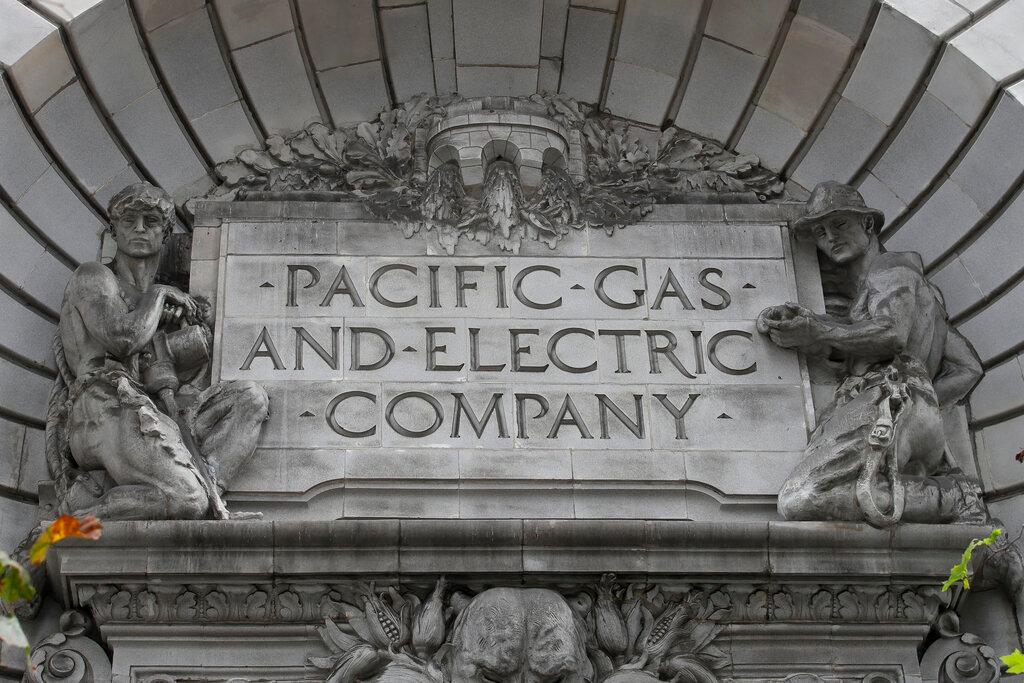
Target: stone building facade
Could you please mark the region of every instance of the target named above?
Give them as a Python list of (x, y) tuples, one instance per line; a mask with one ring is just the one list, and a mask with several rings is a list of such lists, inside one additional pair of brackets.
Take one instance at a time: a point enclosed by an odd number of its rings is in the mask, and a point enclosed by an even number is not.
[[(618, 0), (75, 0), (0, 0), (0, 372), (0, 548), (12, 550), (56, 511), (102, 511), (104, 539), (57, 546), (46, 567), (47, 598), (29, 607), (35, 673), (8, 647), (0, 657), (0, 678), (142, 681), (918, 681), (998, 680), (997, 656), (1019, 646), (1023, 580), (1015, 548), (994, 555), (971, 592), (939, 590), (966, 543), (999, 524), (1013, 536), (1024, 524), (1024, 383), (1019, 252), (1024, 0)], [(97, 381), (68, 322), (107, 275), (130, 317), (151, 305), (174, 379), (126, 366)], [(108, 414), (152, 405), (162, 436), (144, 430), (125, 452), (172, 452), (188, 473), (147, 478), (159, 498), (105, 496), (134, 479), (112, 466), (108, 436), (88, 459), (73, 406), (109, 384)], [(165, 211), (161, 269), (126, 287), (127, 217)], [(850, 335), (848, 326), (879, 324), (871, 334)], [(179, 422), (174, 400), (194, 406)], [(95, 492), (78, 471), (98, 472)], [(158, 294), (154, 281), (188, 292)], [(895, 334), (899, 352), (878, 347)]]

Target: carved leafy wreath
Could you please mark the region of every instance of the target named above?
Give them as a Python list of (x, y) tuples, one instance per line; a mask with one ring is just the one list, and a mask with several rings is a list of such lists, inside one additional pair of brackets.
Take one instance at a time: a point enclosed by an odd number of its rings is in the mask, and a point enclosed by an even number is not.
[(216, 166), (222, 182), (211, 196), (226, 199), (280, 196), (361, 200), (374, 216), (398, 223), (408, 237), (422, 230), (435, 231), (442, 246), (451, 254), (462, 237), (486, 244), (494, 240), (502, 250), (517, 252), (523, 240), (538, 240), (553, 248), (569, 231), (600, 227), (609, 233), (642, 219), (657, 201), (722, 200), (736, 196), (763, 201), (782, 196), (783, 184), (777, 175), (761, 167), (756, 156), (732, 154), (716, 143), (671, 126), (663, 132), (654, 151), (629, 131), (630, 124), (602, 113), (562, 95), (535, 95), (528, 100), (547, 109), (547, 116), (569, 129), (580, 130), (585, 144), (586, 179), (577, 183), (559, 168), (545, 168), (540, 188), (526, 197), (516, 179), (488, 173), (482, 197), (468, 196), (461, 184), (461, 176), (449, 165), (443, 165), (430, 174), (416, 168), (414, 147), (416, 132), (444, 118), (450, 106), (465, 101), (461, 98), (417, 96), (394, 109), (383, 111), (376, 120), (332, 129), (318, 122), (294, 134), (270, 136), (263, 147), (244, 150), (234, 159)]

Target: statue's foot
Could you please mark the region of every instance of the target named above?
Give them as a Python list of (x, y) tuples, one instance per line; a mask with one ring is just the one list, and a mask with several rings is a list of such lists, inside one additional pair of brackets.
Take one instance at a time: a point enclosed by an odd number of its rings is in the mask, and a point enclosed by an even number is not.
[(229, 513), (229, 520), (259, 520), (263, 518), (263, 513), (258, 511), (233, 511)]
[(953, 474), (951, 477), (961, 497), (956, 506), (956, 517), (954, 524), (986, 525), (992, 521), (988, 510), (983, 501), (980, 487), (974, 480), (963, 474)]

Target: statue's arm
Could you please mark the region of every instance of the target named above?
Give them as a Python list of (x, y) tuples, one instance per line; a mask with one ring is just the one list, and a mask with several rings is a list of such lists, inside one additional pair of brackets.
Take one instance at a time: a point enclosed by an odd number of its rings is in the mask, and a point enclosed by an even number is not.
[(142, 295), (135, 310), (131, 312), (121, 297), (114, 276), (100, 263), (88, 263), (82, 265), (75, 273), (69, 285), (69, 293), (75, 309), (91, 336), (100, 343), (109, 354), (118, 358), (127, 358), (136, 353), (151, 340), (159, 324), (165, 300), (165, 290), (159, 286), (153, 287)]
[(868, 316), (861, 320), (853, 321), (815, 313), (795, 304), (773, 307), (762, 313), (759, 322), (759, 329), (767, 333), (776, 344), (783, 347), (810, 350), (826, 347), (845, 356), (877, 358), (892, 357), (902, 352), (909, 338), (913, 317), (916, 313), (916, 279), (899, 273), (886, 273), (868, 285), (872, 287), (868, 302)]
[(933, 383), (940, 405), (951, 405), (963, 400), (979, 382), (984, 373), (979, 357), (974, 349), (964, 336), (951, 327), (947, 333), (946, 341), (941, 365)]

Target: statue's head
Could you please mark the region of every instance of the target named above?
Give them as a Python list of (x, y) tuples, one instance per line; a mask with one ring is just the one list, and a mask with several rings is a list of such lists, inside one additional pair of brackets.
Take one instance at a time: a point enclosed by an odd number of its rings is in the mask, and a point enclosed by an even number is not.
[(851, 186), (828, 180), (815, 186), (807, 203), (807, 214), (793, 222), (793, 230), (811, 235), (815, 239), (818, 249), (834, 262), (841, 264), (849, 263), (864, 255), (871, 245), (877, 242), (877, 236), (884, 222), (884, 216), (881, 211), (867, 207), (861, 194)]
[(145, 182), (140, 182), (126, 187), (113, 196), (108, 204), (109, 230), (117, 243), (118, 252), (142, 258), (159, 253), (162, 244), (170, 234), (173, 228), (174, 204), (169, 195), (160, 188)]

